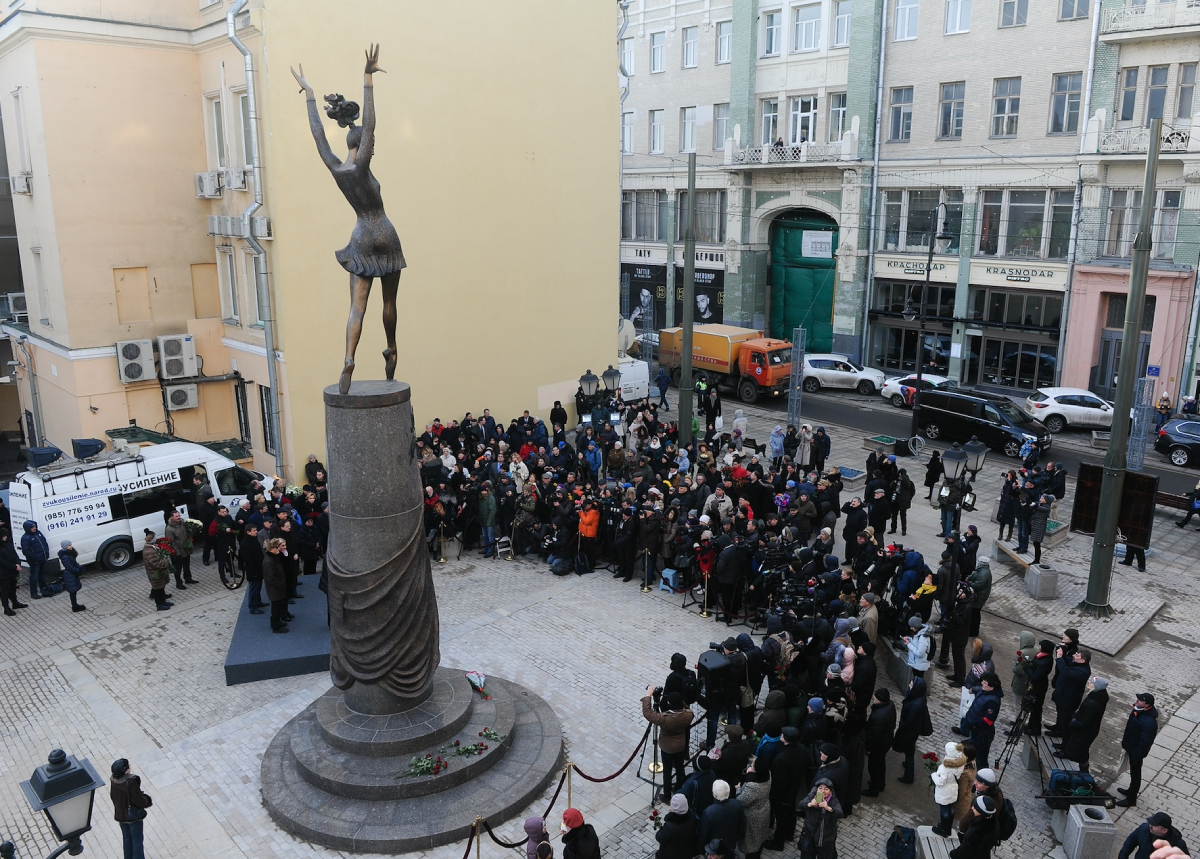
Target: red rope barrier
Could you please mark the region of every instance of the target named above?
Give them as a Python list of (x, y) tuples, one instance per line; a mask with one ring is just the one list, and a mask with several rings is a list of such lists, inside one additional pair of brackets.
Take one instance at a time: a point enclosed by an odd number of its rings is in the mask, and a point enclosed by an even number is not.
[(463, 855), (463, 859), (469, 859), (471, 847), (476, 835), (478, 824), (477, 820), (476, 822), (472, 824), (465, 850)]
[(526, 846), (527, 840), (522, 840), (512, 843), (501, 841), (496, 835), (486, 820), (483, 820), (483, 827), (493, 842), (502, 847), (512, 849), (518, 848)]
[[(500, 840), (494, 832), (486, 820), (484, 818), (483, 823), (485, 830), (494, 843), (502, 847), (510, 849), (520, 848), (528, 842), (524, 840), (511, 843)], [(565, 783), (567, 775), (565, 768), (562, 773), (557, 787), (543, 816), (544, 821), (548, 819), (551, 811), (561, 792), (562, 788)]]
[(632, 762), (647, 741), (650, 735), (652, 725), (648, 723), (645, 733), (627, 760), (621, 768), (610, 776), (599, 778), (590, 776), (585, 773), (576, 765), (572, 764), (572, 768), (584, 779), (594, 783), (601, 783), (609, 781), (615, 778), (625, 771)]
[(557, 788), (543, 816), (543, 820), (548, 819), (551, 811), (561, 792), (567, 778), (567, 770), (564, 768)]

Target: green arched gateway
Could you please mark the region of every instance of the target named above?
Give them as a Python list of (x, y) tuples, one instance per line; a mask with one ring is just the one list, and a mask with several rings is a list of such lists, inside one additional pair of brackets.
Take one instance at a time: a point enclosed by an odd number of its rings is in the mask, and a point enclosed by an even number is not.
[[(825, 214), (806, 209), (789, 211), (777, 218), (771, 227), (771, 302), (769, 332), (771, 336), (791, 340), (794, 328), (801, 327), (807, 331), (806, 350), (810, 352), (832, 352), (832, 325), (836, 271), (836, 261), (831, 252), (838, 247), (838, 228), (836, 222)], [(820, 233), (828, 233), (828, 244), (825, 236)]]

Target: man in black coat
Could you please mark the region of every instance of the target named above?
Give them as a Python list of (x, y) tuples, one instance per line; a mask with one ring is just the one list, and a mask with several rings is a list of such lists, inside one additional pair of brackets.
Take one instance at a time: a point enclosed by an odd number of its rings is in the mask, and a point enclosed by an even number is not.
[(770, 801), (775, 824), (774, 834), (771, 839), (762, 845), (763, 849), (780, 850), (795, 837), (796, 817), (795, 805), (799, 793), (808, 782), (804, 777), (811, 760), (809, 749), (800, 744), (800, 732), (794, 727), (788, 726), (782, 729), (782, 749), (776, 753), (771, 766), (771, 778)]
[(1088, 772), (1088, 762), (1090, 754), (1090, 746), (1099, 734), (1108, 702), (1107, 681), (1099, 676), (1087, 680), (1085, 687), (1087, 693), (1081, 702), (1068, 726), (1062, 746), (1055, 748), (1055, 752), (1065, 758), (1079, 763), (1081, 772)]
[(868, 518), (869, 525), (874, 529), (874, 533), (882, 538), (892, 514), (892, 507), (886, 496), (886, 489), (878, 488), (873, 491), (873, 497), (870, 502)]
[(875, 658), (876, 646), (869, 640), (859, 645), (856, 650), (854, 674), (851, 685), (854, 701), (854, 708), (860, 721), (865, 720), (877, 680), (877, 664)]
[(839, 746), (833, 743), (825, 743), (820, 748), (820, 755), (821, 765), (814, 777), (813, 783), (822, 778), (828, 779), (832, 783), (835, 796), (842, 797), (849, 795), (849, 765)]
[(263, 563), (264, 553), (258, 538), (258, 524), (247, 521), (244, 527), (239, 549), (239, 560), (243, 566), (246, 576), (249, 594), (248, 609), (251, 614), (263, 614), (265, 605), (262, 600), (261, 591), (263, 580)]
[(750, 744), (744, 741), (744, 729), (739, 725), (727, 725), (726, 730), (726, 740), (721, 748), (721, 758), (714, 763), (713, 768), (717, 778), (726, 782), (734, 789), (741, 784), (754, 749)]
[(734, 616), (740, 612), (743, 584), (750, 569), (750, 549), (744, 546), (740, 537), (735, 537), (733, 541), (721, 551), (716, 564), (715, 571), (720, 597), (720, 605), (726, 625), (732, 625)]
[(856, 535), (867, 528), (869, 524), (868, 511), (859, 498), (855, 497), (843, 505), (841, 509), (842, 513), (846, 514), (842, 534), (845, 544), (845, 551), (844, 560), (852, 561), (857, 549)]
[(1187, 856), (1187, 846), (1180, 831), (1173, 827), (1171, 817), (1166, 813), (1160, 811), (1149, 817), (1147, 821), (1132, 832), (1125, 841), (1118, 855), (1118, 859), (1149, 859), (1156, 852), (1155, 842), (1161, 840), (1182, 851)]
[(1138, 794), (1141, 786), (1143, 762), (1153, 745), (1158, 729), (1158, 712), (1155, 707), (1155, 700), (1153, 694), (1147, 692), (1138, 694), (1124, 731), (1121, 747), (1128, 755), (1130, 767), (1130, 788), (1117, 788), (1125, 797), (1116, 804), (1122, 807), (1135, 807)]
[[(1045, 731), (1050, 736), (1061, 737), (1065, 735), (1068, 726), (1084, 696), (1090, 672), (1090, 651), (1079, 650), (1071, 654), (1069, 661), (1060, 654), (1056, 659), (1058, 671), (1052, 698), (1058, 709), (1055, 725)], [(1061, 646), (1058, 653), (1062, 653)]]
[(871, 712), (866, 722), (865, 739), (865, 747), (867, 758), (868, 788), (862, 791), (863, 796), (876, 797), (885, 789), (886, 769), (886, 756), (893, 742), (897, 717), (895, 704), (890, 700), (890, 692), (886, 687), (876, 690), (871, 701)]
[(1027, 661), (1025, 668), (1029, 683), (1029, 690), (1027, 698), (1031, 698), (1027, 723), (1024, 729), (1025, 733), (1035, 737), (1040, 735), (1042, 730), (1042, 716), (1044, 703), (1049, 686), (1049, 678), (1054, 666), (1053, 644), (1049, 639), (1039, 642), (1039, 651), (1032, 660)]

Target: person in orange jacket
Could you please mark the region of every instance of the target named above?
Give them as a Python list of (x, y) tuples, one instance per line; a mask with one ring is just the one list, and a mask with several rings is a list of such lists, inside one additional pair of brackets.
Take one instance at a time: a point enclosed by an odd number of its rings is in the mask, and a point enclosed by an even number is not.
[(594, 567), (596, 558), (596, 540), (599, 532), (600, 522), (600, 513), (592, 499), (585, 499), (579, 514), (578, 534), (579, 538), (579, 551), (585, 553), (588, 559), (589, 567)]

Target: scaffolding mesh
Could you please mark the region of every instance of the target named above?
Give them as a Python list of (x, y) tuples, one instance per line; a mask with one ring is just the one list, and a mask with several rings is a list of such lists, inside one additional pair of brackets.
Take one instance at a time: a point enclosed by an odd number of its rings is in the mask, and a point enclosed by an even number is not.
[(800, 423), (803, 372), (806, 343), (806, 332), (804, 328), (796, 327), (793, 331), (792, 343), (793, 344), (790, 383), (788, 403), (788, 424), (799, 427)]

